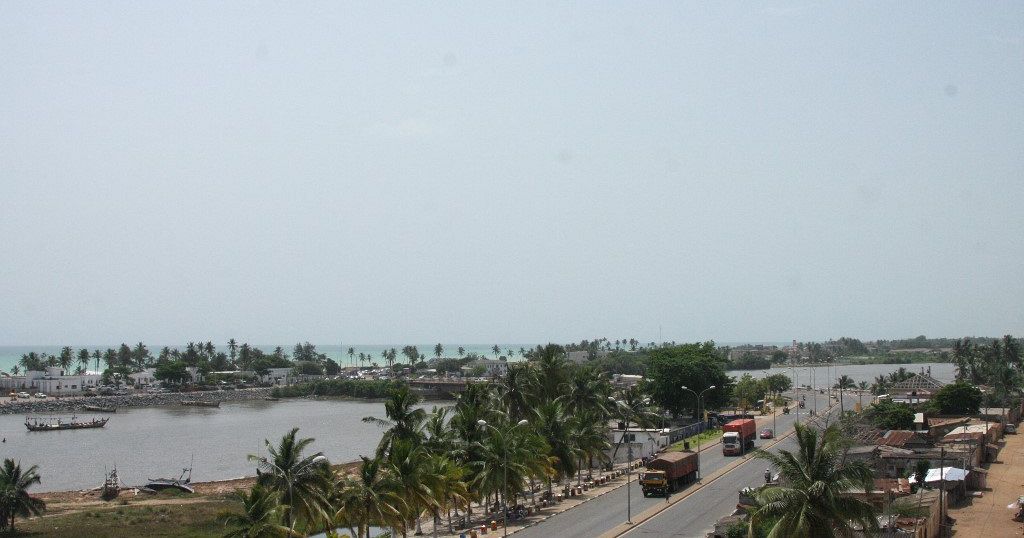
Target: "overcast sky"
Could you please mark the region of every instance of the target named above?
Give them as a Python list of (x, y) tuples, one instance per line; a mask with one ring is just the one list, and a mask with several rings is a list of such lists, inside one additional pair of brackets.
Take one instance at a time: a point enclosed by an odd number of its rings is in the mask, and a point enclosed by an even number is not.
[(443, 3), (13, 2), (0, 2), (0, 344), (222, 341), (352, 343), (566, 341), (597, 337), (677, 340), (758, 340), (1024, 334), (1024, 3), (608, 3)]

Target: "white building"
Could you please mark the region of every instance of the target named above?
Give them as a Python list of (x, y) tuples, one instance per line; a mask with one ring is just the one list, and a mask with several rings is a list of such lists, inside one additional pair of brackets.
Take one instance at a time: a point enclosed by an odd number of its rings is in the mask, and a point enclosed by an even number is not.
[(137, 387), (145, 385), (153, 385), (158, 382), (154, 376), (156, 368), (147, 368), (140, 372), (129, 374), (132, 385)]
[(100, 384), (101, 377), (99, 374), (65, 375), (60, 367), (47, 367), (45, 371), (29, 371), (23, 376), (14, 376), (0, 377), (0, 390), (6, 392), (10, 391), (41, 392), (48, 395), (67, 395), (80, 394), (85, 388), (94, 388)]
[(634, 459), (655, 455), (669, 445), (669, 431), (665, 429), (645, 429), (632, 426), (625, 430), (619, 429), (610, 429), (610, 435), (611, 449), (607, 451), (609, 458), (615, 457), (613, 463), (622, 463), (628, 460), (630, 447)]
[(490, 359), (477, 359), (462, 367), (463, 372), (471, 375), (472, 372), (482, 367), (484, 370), (483, 377), (497, 377), (504, 376), (507, 372), (508, 366), (506, 361)]

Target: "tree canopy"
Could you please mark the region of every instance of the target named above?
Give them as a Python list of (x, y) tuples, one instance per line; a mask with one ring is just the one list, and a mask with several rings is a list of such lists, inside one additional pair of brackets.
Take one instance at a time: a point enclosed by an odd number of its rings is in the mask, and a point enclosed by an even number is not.
[(727, 402), (733, 380), (725, 373), (723, 361), (717, 353), (713, 342), (706, 342), (658, 348), (649, 351), (648, 379), (648, 388), (654, 401), (675, 417), (687, 410), (697, 413), (697, 401), (693, 394), (680, 387), (684, 386), (699, 393), (713, 384), (716, 388), (705, 393), (705, 407), (717, 407)]

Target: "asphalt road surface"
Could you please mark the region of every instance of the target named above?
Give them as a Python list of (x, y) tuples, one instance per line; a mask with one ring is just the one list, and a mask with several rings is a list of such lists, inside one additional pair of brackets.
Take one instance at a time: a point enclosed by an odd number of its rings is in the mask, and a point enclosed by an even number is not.
[[(750, 459), (733, 470), (694, 494), (628, 532), (626, 536), (633, 538), (643, 538), (655, 536), (692, 537), (703, 537), (713, 530), (715, 524), (720, 518), (732, 513), (738, 500), (738, 491), (745, 487), (764, 484), (764, 472), (767, 465), (763, 460)], [(797, 445), (795, 437), (789, 437), (773, 447), (773, 450), (780, 449), (795, 450)], [(857, 400), (847, 396), (843, 399), (845, 405), (850, 406)], [(838, 413), (838, 405), (832, 412)]]
[[(764, 465), (760, 463), (748, 463), (710, 484), (633, 531), (629, 535), (704, 536), (719, 518), (732, 513), (737, 501), (738, 489), (763, 482)], [(553, 516), (541, 523), (514, 533), (518, 538), (562, 536), (567, 537), (596, 537), (627, 520), (627, 487), (621, 487), (572, 509)], [(703, 477), (737, 460), (736, 456), (724, 457), (719, 444), (701, 451), (701, 469)], [(660, 497), (644, 498), (635, 480), (631, 485), (631, 513), (633, 517), (653, 506), (667, 501)], [(796, 418), (795, 412), (777, 417), (776, 435), (780, 436), (791, 430)], [(826, 396), (814, 393), (820, 413), (827, 405)], [(807, 418), (806, 412), (813, 408), (812, 396), (807, 394), (807, 409), (801, 410), (801, 421)], [(675, 523), (676, 517), (688, 520), (685, 524)], [(756, 445), (760, 446), (769, 441), (757, 439)], [(670, 524), (659, 520), (673, 520)], [(847, 398), (845, 403), (850, 404), (851, 400)]]

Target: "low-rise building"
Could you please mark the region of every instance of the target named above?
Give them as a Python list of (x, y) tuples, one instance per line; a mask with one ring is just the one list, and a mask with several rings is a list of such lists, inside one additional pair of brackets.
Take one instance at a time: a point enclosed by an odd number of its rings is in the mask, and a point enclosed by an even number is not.
[(14, 376), (0, 377), (0, 390), (7, 391), (41, 392), (48, 395), (56, 396), (80, 394), (84, 389), (96, 387), (100, 384), (101, 376), (97, 374), (64, 375), (60, 367), (47, 367), (45, 371), (28, 371), (24, 376)]
[(507, 373), (508, 365), (507, 361), (481, 358), (473, 361), (462, 367), (463, 372), (470, 374), (476, 371), (482, 371), (482, 377), (499, 377), (503, 376)]
[(628, 460), (631, 448), (633, 458), (636, 459), (653, 456), (669, 445), (669, 433), (668, 429), (643, 428), (633, 425), (626, 427), (622, 424), (616, 424), (609, 432), (609, 439), (611, 443), (611, 449), (607, 451), (609, 459), (614, 463), (622, 463)]

